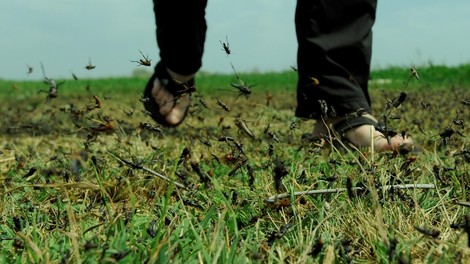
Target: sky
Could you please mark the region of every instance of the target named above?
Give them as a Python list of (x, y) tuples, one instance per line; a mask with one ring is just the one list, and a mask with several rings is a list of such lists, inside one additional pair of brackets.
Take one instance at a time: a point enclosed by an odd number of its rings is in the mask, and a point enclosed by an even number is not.
[[(151, 59), (153, 64), (159, 60), (159, 54), (155, 34), (155, 23), (152, 0), (135, 0), (5, 0), (0, 3), (0, 33), (2, 37), (0, 48), (0, 79), (17, 80), (42, 79), (40, 63), (44, 65), (46, 76), (57, 79), (70, 78), (73, 73), (80, 78), (92, 78), (128, 76), (137, 68), (143, 68), (130, 60), (140, 60), (139, 49)], [(297, 46), (294, 21), (295, 0), (208, 0), (206, 15), (208, 29), (201, 71), (231, 73), (233, 64), (238, 72), (257, 71), (261, 72), (286, 70), (296, 63)], [(373, 44), (372, 69), (386, 68), (390, 66), (420, 66), (432, 64), (453, 66), (470, 63), (470, 0), (379, 0), (376, 22), (373, 28)], [(226, 42), (226, 36), (232, 51), (230, 57), (225, 54), (219, 41)], [(89, 61), (97, 67), (91, 71), (84, 69)], [(33, 67), (33, 74), (27, 75), (27, 65)]]

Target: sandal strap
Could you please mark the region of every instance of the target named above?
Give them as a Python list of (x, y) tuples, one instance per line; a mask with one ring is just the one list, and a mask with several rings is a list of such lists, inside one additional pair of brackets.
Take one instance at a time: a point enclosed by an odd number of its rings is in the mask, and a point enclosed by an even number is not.
[(175, 96), (178, 96), (186, 92), (187, 89), (195, 86), (195, 83), (194, 78), (185, 83), (179, 83), (172, 78), (168, 72), (166, 67), (161, 61), (156, 65), (155, 70), (155, 75), (160, 81), (165, 89)]
[[(185, 110), (184, 114), (180, 122), (173, 124), (168, 123), (165, 116), (161, 115), (159, 111), (160, 107), (153, 98), (152, 91), (155, 79), (158, 78), (164, 89), (168, 91), (176, 98), (186, 93), (190, 93), (189, 94), (195, 90), (195, 83), (194, 78), (186, 83), (179, 83), (174, 80), (170, 75), (167, 70), (165, 65), (160, 61), (155, 68), (155, 72), (154, 73), (149, 80), (145, 88), (144, 93), (144, 97), (149, 99), (144, 102), (145, 109), (149, 112), (151, 117), (158, 123), (164, 126), (169, 127), (173, 127), (177, 126), (182, 123), (188, 113), (189, 105)], [(188, 88), (193, 90), (188, 91)]]
[(347, 119), (341, 121), (334, 125), (334, 129), (341, 135), (345, 133), (347, 131), (353, 128), (363, 125), (371, 125), (375, 127), (376, 129), (380, 128), (378, 123), (371, 119), (363, 116), (356, 116), (358, 117), (345, 118)]

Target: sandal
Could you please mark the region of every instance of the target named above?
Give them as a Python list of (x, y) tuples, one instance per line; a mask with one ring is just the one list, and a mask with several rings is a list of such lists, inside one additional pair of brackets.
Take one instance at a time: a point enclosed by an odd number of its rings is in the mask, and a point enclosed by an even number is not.
[(189, 108), (189, 104), (184, 111), (183, 117), (176, 123), (169, 123), (166, 118), (167, 116), (162, 115), (160, 112), (160, 107), (155, 100), (152, 94), (152, 90), (154, 86), (154, 82), (156, 78), (158, 78), (163, 88), (172, 94), (175, 98), (173, 104), (175, 105), (177, 101), (177, 98), (183, 94), (182, 91), (186, 90), (186, 86), (193, 87), (194, 85), (194, 79), (192, 79), (186, 83), (182, 84), (175, 81), (169, 74), (162, 62), (159, 62), (156, 67), (154, 73), (148, 82), (144, 91), (143, 98), (149, 98), (149, 100), (145, 100), (143, 104), (146, 110), (150, 112), (150, 116), (158, 123), (164, 126), (169, 127), (175, 127), (182, 123), (187, 115)]
[(335, 130), (339, 135), (343, 136), (345, 132), (353, 128), (363, 125), (370, 125), (374, 126), (376, 130), (381, 131), (379, 132), (384, 133), (384, 131), (380, 125), (375, 121), (369, 118), (362, 116), (356, 116), (358, 117), (347, 118), (339, 122), (333, 126)]
[[(392, 138), (396, 136), (397, 132), (379, 124), (379, 123), (372, 119), (364, 116), (358, 116), (356, 117), (348, 118), (341, 121), (334, 125), (333, 127), (338, 134), (347, 141), (350, 141), (345, 138), (345, 133), (351, 129), (358, 127), (362, 125), (372, 125), (377, 131), (381, 133), (388, 138)], [(419, 148), (415, 148), (414, 144), (404, 143), (398, 146), (394, 151), (399, 153), (404, 154), (411, 152), (419, 152)]]

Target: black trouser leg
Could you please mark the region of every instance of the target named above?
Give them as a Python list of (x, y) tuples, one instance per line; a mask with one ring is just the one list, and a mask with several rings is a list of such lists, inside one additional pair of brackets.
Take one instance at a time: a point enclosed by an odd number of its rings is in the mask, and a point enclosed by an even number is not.
[[(334, 116), (341, 116), (354, 112), (361, 107), (370, 112), (370, 100), (367, 83), (369, 78), (372, 40), (372, 28), (375, 18), (377, 0), (298, 0), (295, 19), (298, 44), (298, 77), (297, 98), (298, 104), (295, 116), (318, 119), (323, 115)], [(322, 104), (327, 106), (322, 108)]]
[(167, 67), (178, 74), (187, 75), (196, 73), (202, 65), (202, 57), (204, 49), (205, 36), (207, 27), (205, 19), (205, 8), (207, 4), (207, 0), (154, 0), (154, 10), (157, 29), (156, 33), (157, 37), (157, 41), (160, 51), (161, 62)]

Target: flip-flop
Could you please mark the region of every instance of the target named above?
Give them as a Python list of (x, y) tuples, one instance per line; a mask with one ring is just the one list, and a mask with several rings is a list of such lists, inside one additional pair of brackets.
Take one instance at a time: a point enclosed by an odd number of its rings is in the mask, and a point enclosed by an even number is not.
[[(154, 86), (154, 82), (157, 77), (161, 84), (163, 89), (167, 90), (169, 92), (176, 98), (181, 95), (183, 91), (187, 89), (186, 86), (190, 87), (194, 86), (194, 78), (184, 84), (178, 83), (172, 79), (162, 62), (159, 62), (155, 68), (155, 72), (154, 73), (149, 80), (144, 91), (143, 98), (149, 98), (143, 102), (144, 106), (147, 111), (150, 112), (152, 118), (158, 123), (164, 126), (171, 127), (175, 127), (182, 123), (187, 115), (189, 108), (189, 103), (185, 110), (183, 116), (179, 122), (172, 124), (167, 121), (165, 116), (160, 113), (160, 106), (156, 102), (152, 94), (152, 90)], [(176, 100), (174, 100), (173, 104), (176, 104)]]
[[(357, 116), (355, 117), (348, 118), (337, 123), (333, 127), (338, 134), (344, 139), (344, 134), (349, 130), (362, 125), (372, 125), (378, 131), (385, 135), (387, 134), (392, 137), (396, 135), (396, 132), (390, 130), (371, 119), (363, 116)], [(421, 152), (420, 148), (414, 145), (408, 144), (404, 144), (401, 146), (399, 146), (399, 149), (395, 150), (402, 154), (406, 154), (411, 152), (413, 153), (417, 153)]]
[(343, 136), (344, 133), (349, 130), (356, 127), (363, 125), (370, 125), (374, 126), (377, 130), (383, 133), (383, 131), (381, 127), (377, 122), (369, 118), (362, 116), (356, 116), (358, 117), (353, 117), (345, 119), (339, 122), (333, 126), (335, 130), (339, 135)]

